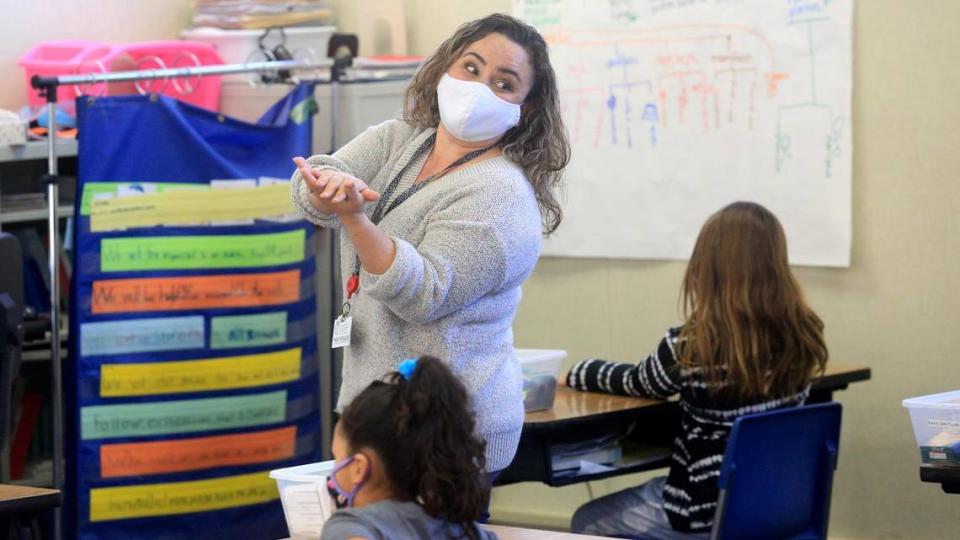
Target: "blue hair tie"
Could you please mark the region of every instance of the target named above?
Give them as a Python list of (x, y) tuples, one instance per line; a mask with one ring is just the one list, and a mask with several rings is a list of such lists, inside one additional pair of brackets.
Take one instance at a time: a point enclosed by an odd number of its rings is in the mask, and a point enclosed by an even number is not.
[(409, 358), (402, 361), (398, 366), (397, 370), (405, 380), (409, 381), (417, 367), (417, 358)]

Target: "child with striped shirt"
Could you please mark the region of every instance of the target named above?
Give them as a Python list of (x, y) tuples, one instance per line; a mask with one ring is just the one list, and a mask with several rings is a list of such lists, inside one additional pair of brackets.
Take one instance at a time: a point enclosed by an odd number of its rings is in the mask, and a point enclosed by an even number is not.
[(809, 394), (811, 377), (825, 368), (828, 354), (823, 337), (823, 323), (807, 305), (789, 266), (784, 232), (777, 218), (765, 208), (755, 203), (736, 202), (716, 212), (702, 227), (684, 277), (682, 295), (685, 321), (681, 327), (669, 329), (652, 354), (636, 365), (593, 359), (579, 361), (567, 375), (567, 385), (574, 389), (661, 399), (680, 394), (681, 430), (673, 445), (669, 475), (588, 503), (577, 510), (572, 520), (572, 532), (630, 538), (669, 539), (707, 538), (717, 505), (719, 472), (731, 426), (740, 415), (802, 405)]

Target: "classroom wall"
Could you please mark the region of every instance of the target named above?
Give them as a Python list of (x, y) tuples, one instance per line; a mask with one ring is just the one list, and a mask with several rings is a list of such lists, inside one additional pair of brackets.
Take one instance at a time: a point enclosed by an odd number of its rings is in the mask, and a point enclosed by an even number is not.
[[(960, 4), (953, 0), (872, 0), (858, 2), (855, 16), (853, 265), (849, 269), (797, 268), (812, 305), (824, 317), (831, 354), (835, 362), (870, 365), (874, 379), (837, 394), (845, 409), (841, 457), (833, 495), (831, 537), (857, 539), (936, 539), (956, 536), (958, 497), (943, 494), (937, 485), (919, 483), (916, 452), (907, 415), (900, 405), (902, 398), (960, 387), (960, 364), (952, 354), (960, 349), (955, 312), (960, 296), (954, 281), (960, 274), (960, 220), (955, 215), (960, 195), (954, 181), (960, 168), (960, 132), (956, 124), (960, 108), (955, 89), (960, 86), (960, 40), (953, 27), (960, 18)], [(677, 295), (684, 264), (673, 262), (542, 259), (527, 286), (515, 326), (517, 346), (564, 348), (574, 360), (592, 355), (635, 361), (655, 344), (667, 326), (677, 323)], [(175, 38), (190, 19), (190, 0), (0, 0), (0, 108), (15, 108), (24, 101), (24, 83), (15, 59), (39, 40), (64, 38), (118, 41)], [(596, 496), (639, 482), (641, 476), (554, 489), (532, 483), (496, 489), (493, 504), (494, 518), (535, 525), (564, 527), (574, 509), (588, 498), (589, 487)], [(495, 11), (510, 11), (511, 0), (406, 0), (406, 19), (410, 52), (428, 54), (462, 22)], [(361, 17), (349, 0), (333, 2), (344, 15), (341, 26), (345, 31)]]
[[(942, 494), (938, 485), (918, 481), (918, 454), (902, 398), (960, 388), (960, 332), (957, 327), (960, 294), (955, 280), (960, 276), (960, 189), (956, 186), (960, 167), (960, 103), (955, 92), (960, 85), (960, 38), (954, 26), (960, 18), (960, 4), (954, 0), (871, 0), (857, 2), (854, 33), (854, 112), (853, 261), (850, 269), (796, 268), (811, 303), (825, 320), (832, 359), (839, 363), (867, 364), (873, 371), (873, 379), (836, 395), (845, 407), (840, 463), (833, 492), (831, 537), (866, 539), (934, 539), (956, 537), (959, 497)], [(515, 326), (517, 346), (568, 349), (572, 359), (595, 356), (634, 361), (650, 350), (668, 325), (677, 323), (677, 295), (684, 263), (542, 259), (527, 286)], [(496, 489), (493, 504), (493, 518), (563, 526), (576, 506), (587, 499), (587, 485), (555, 489), (531, 484)], [(463, 21), (498, 10), (509, 11), (511, 1), (407, 0), (408, 38), (412, 52), (428, 54)], [(633, 479), (592, 483), (595, 496), (626, 485)]]

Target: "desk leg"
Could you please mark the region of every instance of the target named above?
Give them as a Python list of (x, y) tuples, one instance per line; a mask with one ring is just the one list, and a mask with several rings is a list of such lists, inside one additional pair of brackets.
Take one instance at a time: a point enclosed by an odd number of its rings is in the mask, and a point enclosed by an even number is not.
[(43, 536), (39, 524), (39, 518), (37, 513), (33, 512), (26, 514), (17, 514), (0, 516), (0, 533), (3, 533), (0, 538), (12, 540), (42, 540)]
[(941, 484), (942, 491), (947, 494), (951, 494), (960, 495), (960, 482), (955, 482), (951, 483), (945, 482)]
[(516, 454), (512, 462), (500, 475), (494, 482), (494, 486), (507, 485), (515, 483), (531, 481), (547, 483), (552, 473), (551, 468), (551, 460), (550, 437), (545, 433), (535, 430), (523, 434)]
[(541, 453), (541, 461), (544, 465), (541, 471), (543, 482), (549, 485), (553, 482), (554, 474), (552, 462), (553, 449), (552, 448), (552, 438), (548, 435), (543, 438), (543, 443), (540, 449)]
[[(833, 400), (833, 389), (812, 389), (806, 404), (816, 404), (832, 402)], [(836, 388), (836, 390), (842, 390), (846, 388), (845, 386), (841, 388)]]

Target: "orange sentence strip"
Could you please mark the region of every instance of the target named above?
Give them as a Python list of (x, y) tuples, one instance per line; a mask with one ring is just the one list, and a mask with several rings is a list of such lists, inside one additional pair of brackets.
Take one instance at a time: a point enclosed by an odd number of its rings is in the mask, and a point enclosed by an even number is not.
[(94, 281), (92, 290), (91, 309), (93, 314), (185, 310), (192, 309), (262, 306), (290, 303), (299, 300), (300, 278), (299, 269), (279, 272), (250, 274), (164, 277), (103, 280)]
[(101, 474), (103, 478), (108, 478), (180, 472), (205, 469), (219, 466), (252, 464), (282, 460), (293, 456), (296, 442), (296, 425), (262, 432), (214, 436), (167, 441), (102, 445), (100, 451)]

